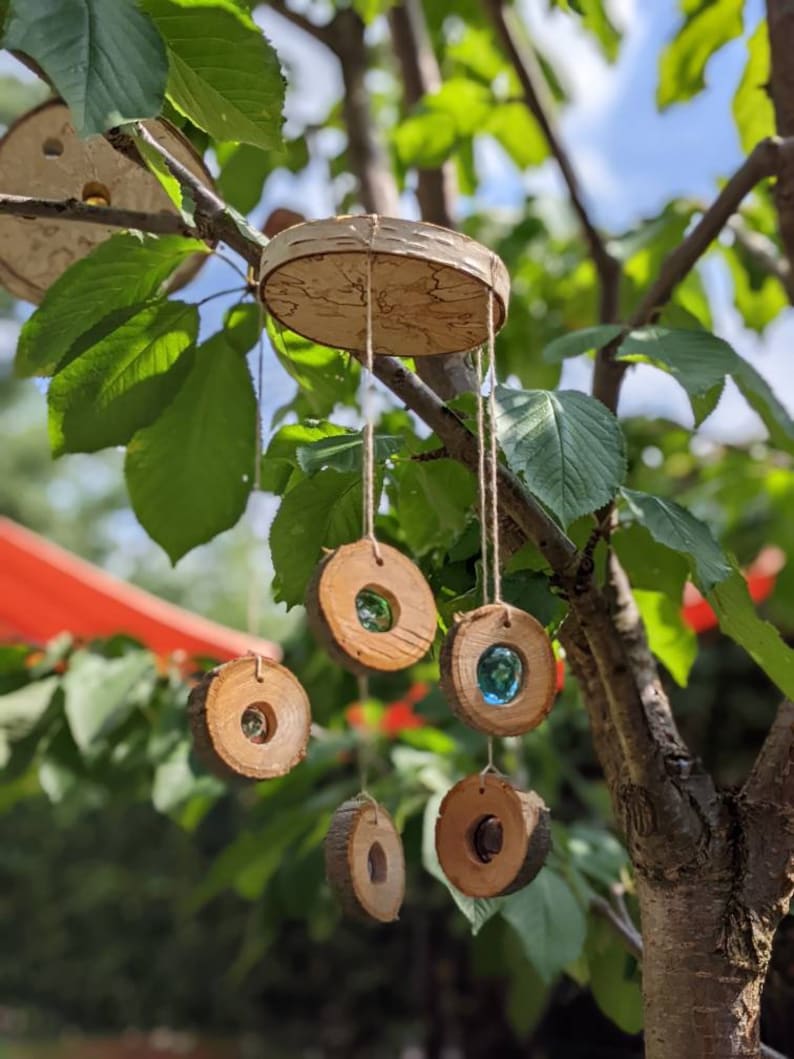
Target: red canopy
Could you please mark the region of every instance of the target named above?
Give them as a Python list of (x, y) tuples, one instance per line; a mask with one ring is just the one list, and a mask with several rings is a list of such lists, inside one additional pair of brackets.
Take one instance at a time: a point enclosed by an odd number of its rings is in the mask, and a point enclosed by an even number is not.
[(165, 656), (177, 652), (192, 656), (204, 655), (222, 661), (251, 652), (278, 660), (281, 656), (280, 646), (226, 627), (188, 612), (145, 591), (121, 581), (8, 519), (0, 517), (0, 640), (42, 644), (63, 631), (83, 639), (125, 633), (141, 641), (158, 655)]

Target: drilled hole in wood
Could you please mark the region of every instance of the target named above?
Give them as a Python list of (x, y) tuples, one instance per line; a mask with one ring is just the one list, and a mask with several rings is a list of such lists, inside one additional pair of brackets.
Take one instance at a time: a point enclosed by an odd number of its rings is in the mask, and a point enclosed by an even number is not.
[(45, 158), (50, 159), (59, 158), (63, 153), (64, 147), (63, 143), (60, 139), (53, 137), (48, 137), (42, 144), (42, 152)]
[(385, 853), (380, 843), (376, 841), (373, 843), (368, 852), (367, 865), (369, 880), (374, 884), (381, 884), (386, 881), (387, 873), (387, 861)]
[(502, 851), (503, 843), (503, 829), (500, 820), (492, 815), (482, 816), (475, 825), (470, 836), (473, 850), (477, 858), (484, 864), (488, 864)]
[(109, 190), (103, 183), (92, 181), (85, 184), (82, 190), (82, 200), (86, 205), (107, 207), (111, 205), (111, 195)]
[(257, 745), (263, 745), (273, 738), (277, 726), (275, 714), (271, 707), (266, 703), (256, 703), (247, 707), (241, 716), (240, 725), (243, 734), (248, 741)]

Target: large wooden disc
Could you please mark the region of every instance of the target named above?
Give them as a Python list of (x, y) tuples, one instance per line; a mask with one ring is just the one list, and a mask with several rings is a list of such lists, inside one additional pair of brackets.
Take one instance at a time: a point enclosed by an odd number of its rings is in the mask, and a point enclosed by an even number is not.
[[(0, 189), (5, 193), (62, 200), (102, 201), (109, 205), (148, 212), (177, 212), (155, 176), (113, 149), (101, 135), (80, 140), (71, 123), (68, 107), (56, 99), (39, 106), (15, 122), (0, 141)], [(119, 229), (88, 223), (0, 216), (0, 282), (15, 296), (38, 304), (51, 284), (70, 266)], [(196, 176), (213, 187), (211, 176), (189, 141), (166, 120), (143, 122), (150, 133)], [(171, 289), (185, 284), (205, 262), (206, 255), (200, 254), (190, 258), (175, 275)]]
[[(434, 597), (421, 571), (405, 556), (393, 547), (379, 543), (380, 563), (370, 540), (363, 539), (336, 549), (320, 564), (307, 592), (306, 606), (309, 625), (331, 656), (353, 672), (364, 673), (371, 671), (391, 672), (404, 669), (418, 662), (433, 645), (437, 620)], [(368, 631), (359, 620), (356, 602), (359, 593), (366, 590), (373, 591), (387, 601), (391, 609), (392, 625), (388, 631)]]
[(323, 345), (359, 352), (365, 349), (366, 319), (367, 257), (371, 254), (374, 353), (416, 357), (466, 351), (482, 344), (488, 339), (488, 294), (494, 292), (494, 324), (497, 332), (506, 320), (510, 278), (502, 261), (490, 251), (465, 235), (428, 223), (365, 215), (339, 217), (294, 225), (275, 236), (263, 252), (261, 267), (261, 298), (272, 315), (288, 328)]
[(458, 890), (471, 897), (495, 897), (515, 892), (531, 882), (543, 866), (551, 845), (549, 811), (536, 792), (523, 792), (499, 775), (469, 775), (450, 790), (441, 803), (435, 831), (435, 841), (438, 858), (445, 875)]
[(271, 660), (246, 656), (232, 660), (211, 671), (189, 694), (188, 711), (197, 751), (210, 769), (222, 777), (240, 776), (256, 781), (284, 775), (304, 758), (310, 733), (311, 717), (309, 700), (301, 684), (288, 669)]
[[(467, 725), (486, 734), (501, 736), (519, 735), (532, 730), (542, 722), (551, 709), (556, 694), (556, 665), (550, 640), (543, 627), (535, 618), (520, 609), (504, 604), (491, 604), (462, 615), (449, 631), (443, 644), (440, 659), (440, 685), (452, 710)], [(522, 674), (517, 693), (506, 705), (495, 705), (486, 701), (478, 680), (478, 666), (485, 651), (502, 645), (518, 654), (521, 663)]]
[(388, 922), (396, 920), (405, 895), (405, 865), (402, 841), (388, 812), (368, 799), (354, 798), (343, 803), (334, 813), (325, 842), (326, 877), (347, 914)]

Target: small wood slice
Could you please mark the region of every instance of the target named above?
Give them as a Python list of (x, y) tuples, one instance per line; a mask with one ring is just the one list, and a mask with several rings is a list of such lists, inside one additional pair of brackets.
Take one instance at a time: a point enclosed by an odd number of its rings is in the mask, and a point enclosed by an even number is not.
[[(0, 189), (6, 193), (62, 200), (73, 199), (154, 213), (177, 212), (154, 174), (116, 152), (101, 135), (81, 140), (74, 131), (67, 106), (55, 99), (35, 108), (12, 125), (0, 141)], [(49, 287), (72, 263), (80, 259), (119, 229), (87, 223), (0, 216), (0, 282), (15, 296), (38, 304)], [(185, 137), (167, 121), (159, 120), (142, 123), (166, 149), (211, 188), (213, 180), (199, 155)], [(200, 253), (191, 258), (174, 274), (171, 290), (188, 283), (208, 257)]]
[[(461, 616), (447, 634), (442, 647), (440, 659), (440, 685), (453, 712), (467, 725), (486, 734), (501, 736), (521, 735), (537, 727), (550, 712), (556, 693), (556, 665), (550, 640), (543, 627), (534, 617), (519, 609), (501, 603), (486, 605)], [(495, 646), (504, 646), (513, 650), (521, 659), (522, 675), (518, 692), (507, 705), (495, 705), (486, 701), (478, 681), (478, 667), (483, 652)]]
[(445, 875), (454, 886), (467, 896), (485, 898), (506, 895), (521, 889), (534, 879), (545, 862), (551, 844), (549, 811), (536, 792), (523, 792), (499, 775), (470, 775), (453, 787), (441, 803), (435, 831), (435, 842), (438, 858)]
[(405, 865), (402, 841), (388, 812), (381, 805), (375, 806), (369, 799), (355, 798), (345, 802), (334, 813), (325, 841), (325, 859), (327, 879), (346, 913), (383, 922), (391, 922), (397, 919), (405, 895)]
[(301, 684), (289, 670), (272, 660), (259, 659), (261, 680), (257, 678), (257, 658), (241, 656), (211, 671), (190, 691), (188, 712), (197, 752), (212, 771), (224, 778), (241, 776), (254, 781), (283, 776), (304, 758), (310, 733), (311, 717), (309, 700)]
[[(393, 547), (379, 543), (381, 563), (377, 561), (372, 541), (363, 539), (337, 549), (320, 564), (307, 591), (306, 606), (309, 624), (315, 635), (333, 658), (353, 672), (364, 673), (370, 671), (391, 672), (404, 669), (420, 661), (433, 644), (437, 621), (434, 597), (421, 571), (405, 556)], [(387, 631), (368, 631), (359, 620), (355, 599), (362, 590), (374, 591), (389, 603), (393, 626)]]
[(409, 358), (466, 351), (484, 343), (488, 336), (488, 292), (494, 291), (494, 325), (497, 332), (506, 321), (510, 279), (502, 261), (488, 249), (464, 235), (428, 223), (365, 215), (340, 217), (294, 225), (275, 236), (263, 252), (261, 267), (261, 298), (272, 315), (291, 330), (321, 344), (362, 353), (366, 343), (367, 253), (372, 259), (373, 352)]

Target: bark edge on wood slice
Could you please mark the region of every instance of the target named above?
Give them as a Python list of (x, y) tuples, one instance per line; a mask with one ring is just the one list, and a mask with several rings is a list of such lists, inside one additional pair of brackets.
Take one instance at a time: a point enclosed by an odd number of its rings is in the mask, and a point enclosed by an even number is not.
[(532, 881), (543, 866), (551, 846), (550, 814), (543, 800), (534, 791), (522, 792), (502, 776), (474, 774), (465, 778), (451, 788), (441, 803), (435, 829), (435, 846), (440, 865), (450, 883), (466, 896), (485, 898), (508, 895), (522, 888)]
[(243, 777), (250, 780), (262, 780), (283, 776), (305, 757), (310, 732), (311, 720), (310, 702), (302, 685), (287, 668), (271, 660), (245, 656), (232, 660), (209, 672), (189, 693), (188, 713), (196, 750), (209, 769), (223, 778)]
[[(379, 543), (380, 563), (376, 557), (372, 540), (363, 539), (336, 549), (319, 564), (307, 590), (306, 609), (310, 628), (332, 658), (355, 674), (373, 671), (392, 672), (404, 669), (418, 662), (431, 647), (435, 636), (437, 617), (433, 594), (422, 573), (415, 564), (395, 548)], [(392, 625), (388, 631), (369, 631), (360, 623), (356, 602), (359, 592), (371, 590), (388, 602), (392, 617)]]
[[(17, 119), (0, 140), (0, 182), (5, 193), (61, 200), (73, 199), (152, 213), (177, 211), (155, 175), (113, 149), (101, 135), (81, 140), (72, 126), (68, 107), (58, 99), (47, 101)], [(47, 290), (71, 264), (84, 257), (119, 229), (84, 222), (28, 219), (4, 215), (0, 219), (0, 282), (15, 296), (39, 304)], [(212, 189), (214, 182), (201, 157), (182, 133), (165, 119), (143, 121), (143, 125), (169, 152)], [(188, 258), (172, 277), (168, 288), (175, 291), (194, 277), (209, 255), (198, 254)]]
[(312, 221), (290, 227), (274, 236), (262, 254), (260, 295), (269, 312), (284, 326), (313, 341), (335, 348), (363, 352), (366, 344), (366, 308), (367, 256), (371, 255), (373, 352), (408, 358), (464, 352), (488, 341), (488, 292), (494, 293), (494, 327), (497, 332), (506, 321), (510, 278), (504, 264), (493, 252), (465, 235), (429, 223), (360, 214)]
[[(556, 664), (550, 639), (542, 625), (531, 615), (506, 603), (485, 605), (460, 616), (450, 629), (443, 643), (440, 656), (440, 685), (451, 709), (465, 724), (483, 733), (499, 736), (521, 735), (536, 728), (550, 712), (556, 693)], [(517, 655), (522, 665), (518, 691), (506, 705), (487, 703), (480, 686), (477, 673), (480, 660), (488, 649), (501, 646), (506, 647)]]
[(386, 923), (397, 919), (405, 895), (405, 865), (402, 841), (389, 813), (381, 806), (366, 798), (358, 797), (344, 802), (334, 813), (324, 844), (325, 861), (327, 878), (344, 911), (350, 915)]

